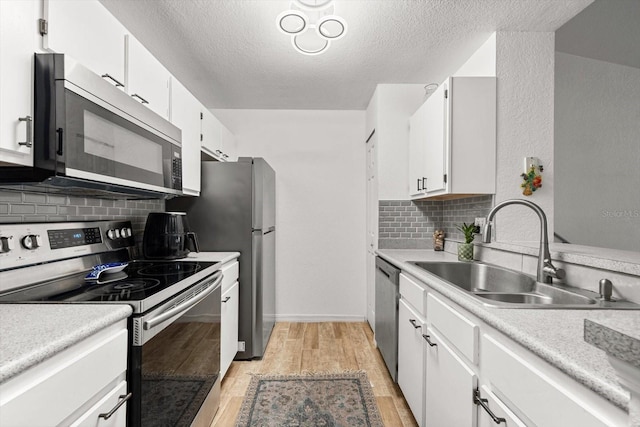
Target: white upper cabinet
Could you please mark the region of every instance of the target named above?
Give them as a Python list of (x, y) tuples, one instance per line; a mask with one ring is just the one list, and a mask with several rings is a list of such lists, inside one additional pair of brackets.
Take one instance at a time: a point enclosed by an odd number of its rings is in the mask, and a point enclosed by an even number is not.
[(1, 0), (0, 5), (0, 162), (29, 166), (33, 165), (32, 137), (33, 61), (38, 42), (37, 21), (38, 15), (37, 2), (33, 1), (13, 0)]
[(127, 32), (124, 26), (100, 3), (96, 0), (44, 0), (44, 17), (47, 22), (47, 32), (43, 36), (43, 48), (59, 53), (67, 54), (115, 85), (121, 88), (125, 83), (125, 36)]
[(409, 197), (413, 199), (429, 197), (446, 198), (461, 197), (476, 194), (493, 194), (495, 189), (496, 145), (496, 79), (492, 77), (452, 77), (439, 86), (411, 118)]
[(202, 130), (201, 147), (203, 152), (221, 161), (222, 145), (222, 124), (211, 112), (203, 108), (202, 121)]
[(152, 110), (164, 118), (169, 119), (170, 84), (171, 76), (168, 70), (139, 42), (131, 35), (126, 35), (126, 71), (125, 84), (127, 93), (138, 101), (144, 104)]
[(183, 192), (190, 195), (199, 195), (201, 186), (200, 171), (200, 158), (201, 144), (200, 140), (201, 128), (201, 114), (202, 110), (201, 105), (197, 99), (176, 79), (171, 79), (171, 122), (182, 130), (182, 168), (183, 174), (182, 178)]
[(237, 144), (235, 138), (232, 132), (227, 129), (223, 124), (221, 128), (222, 155), (225, 161), (237, 161)]

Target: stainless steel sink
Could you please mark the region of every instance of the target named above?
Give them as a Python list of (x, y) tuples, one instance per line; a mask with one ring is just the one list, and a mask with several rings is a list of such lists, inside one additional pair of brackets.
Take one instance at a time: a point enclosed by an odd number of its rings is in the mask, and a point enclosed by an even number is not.
[(518, 272), (489, 264), (474, 262), (469, 263), (455, 262), (425, 262), (413, 261), (409, 263), (435, 275), (481, 301), (488, 306), (508, 308), (559, 308), (582, 309), (640, 309), (640, 305), (625, 301), (605, 301), (599, 297), (599, 294), (582, 289), (560, 285), (554, 285), (537, 282), (534, 277)]

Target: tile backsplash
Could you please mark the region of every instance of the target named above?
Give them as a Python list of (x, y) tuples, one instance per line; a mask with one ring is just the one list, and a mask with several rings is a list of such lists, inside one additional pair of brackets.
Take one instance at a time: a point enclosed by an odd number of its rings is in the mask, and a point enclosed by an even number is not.
[(138, 247), (141, 243), (148, 212), (165, 211), (165, 205), (164, 200), (114, 200), (68, 196), (56, 194), (47, 194), (5, 190), (0, 191), (0, 223), (41, 222), (104, 220), (118, 219), (131, 220), (134, 234)]
[(423, 200), (409, 201), (383, 200), (379, 201), (379, 249), (427, 249), (433, 247), (432, 237), (435, 229), (445, 229), (445, 240), (463, 240), (463, 235), (454, 227), (458, 224), (473, 222), (476, 217), (486, 217), (492, 206), (492, 195), (484, 195), (452, 200), (438, 201)]

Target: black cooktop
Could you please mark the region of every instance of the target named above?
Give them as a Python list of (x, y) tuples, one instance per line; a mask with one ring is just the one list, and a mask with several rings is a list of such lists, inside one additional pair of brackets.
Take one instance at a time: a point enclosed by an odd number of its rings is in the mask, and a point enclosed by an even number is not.
[(76, 274), (9, 292), (0, 296), (0, 302), (63, 302), (142, 301), (215, 264), (211, 262), (179, 261), (131, 261), (123, 271), (111, 274), (102, 274), (99, 281), (85, 281), (86, 272)]

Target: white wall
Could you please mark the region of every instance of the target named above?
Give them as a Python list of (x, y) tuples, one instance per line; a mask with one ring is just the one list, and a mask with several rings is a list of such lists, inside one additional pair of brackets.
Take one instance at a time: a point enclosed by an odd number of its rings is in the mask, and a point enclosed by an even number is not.
[(364, 320), (366, 315), (365, 240), (366, 235), (365, 186), (365, 111), (260, 110), (214, 110), (215, 115), (237, 136), (239, 156), (264, 157), (276, 170), (277, 214), (277, 255), (276, 272), (277, 276), (276, 307), (277, 320), (317, 321), (322, 320)]
[[(553, 197), (554, 191), (554, 125), (554, 33), (534, 32), (498, 32), (496, 39), (497, 115), (497, 176), (495, 202), (516, 198), (528, 200), (539, 205), (546, 214), (549, 227), (549, 236), (553, 235), (554, 225), (553, 221), (554, 215)], [(522, 206), (508, 206), (496, 215), (496, 240), (510, 243), (529, 242), (539, 242), (539, 220), (531, 210)], [(524, 160), (527, 156), (538, 157), (544, 167), (542, 188), (528, 197), (523, 195), (521, 186)]]
[(640, 69), (558, 52), (556, 56), (556, 97), (555, 152), (558, 164), (563, 166), (556, 171), (557, 183), (555, 196), (556, 218), (556, 231), (572, 243), (640, 252), (640, 141)]
[(496, 77), (496, 33), (493, 33), (477, 50), (452, 76), (459, 76), (492, 77)]

